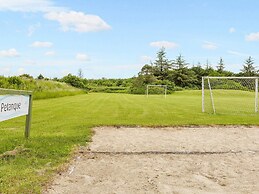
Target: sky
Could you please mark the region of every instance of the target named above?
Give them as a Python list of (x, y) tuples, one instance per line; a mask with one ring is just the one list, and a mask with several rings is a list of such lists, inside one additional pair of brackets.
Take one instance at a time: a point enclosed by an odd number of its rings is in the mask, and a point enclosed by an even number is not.
[(228, 71), (239, 72), (246, 59), (251, 55), (254, 60), (256, 67), (259, 63), (259, 14), (258, 10), (259, 0), (72, 0), (0, 0), (0, 75), (9, 76), (20, 75), (25, 73), (37, 77), (40, 73), (45, 77), (52, 78), (56, 77), (61, 78), (69, 73), (77, 75), (80, 68), (85, 78), (129, 78), (137, 75), (143, 65), (155, 60), (157, 53), (163, 46), (166, 50), (167, 58), (172, 60), (181, 54), (190, 67), (199, 63), (204, 66), (207, 62), (215, 68), (221, 57)]

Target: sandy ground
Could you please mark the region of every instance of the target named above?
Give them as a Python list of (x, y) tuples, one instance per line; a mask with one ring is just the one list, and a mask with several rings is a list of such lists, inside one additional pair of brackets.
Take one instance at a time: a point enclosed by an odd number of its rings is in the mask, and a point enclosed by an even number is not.
[(178, 128), (113, 128), (109, 127), (95, 128), (95, 134), (93, 137), (93, 141), (88, 148), (81, 148), (77, 157), (72, 163), (67, 172), (57, 176), (53, 183), (48, 189), (46, 193), (50, 194), (65, 193), (69, 194), (74, 193), (87, 193), (91, 194), (98, 193), (107, 194), (114, 193), (118, 194), (131, 193), (153, 193), (188, 194), (255, 194), (259, 194), (259, 128), (255, 127), (234, 127), (230, 127)]

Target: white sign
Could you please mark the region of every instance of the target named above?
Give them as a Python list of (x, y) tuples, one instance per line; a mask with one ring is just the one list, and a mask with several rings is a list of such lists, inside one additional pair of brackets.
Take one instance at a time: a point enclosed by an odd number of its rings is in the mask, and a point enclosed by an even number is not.
[(17, 117), (25, 115), (28, 115), (29, 109), (29, 98), (31, 98), (27, 95), (0, 95), (0, 122), (6, 120)]

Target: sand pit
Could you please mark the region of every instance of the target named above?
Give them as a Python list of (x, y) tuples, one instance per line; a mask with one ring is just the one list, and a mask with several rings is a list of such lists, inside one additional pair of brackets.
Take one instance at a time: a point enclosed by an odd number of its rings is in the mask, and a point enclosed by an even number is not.
[(117, 128), (108, 127), (94, 128), (95, 134), (93, 137), (93, 142), (86, 148), (81, 148), (77, 157), (72, 163), (67, 172), (57, 176), (53, 183), (46, 192), (50, 194), (73, 193), (143, 193), (204, 194), (220, 193), (235, 194), (254, 194), (259, 193), (259, 127), (232, 127), (206, 127), (196, 128), (192, 127), (168, 128), (129, 128), (125, 127)]

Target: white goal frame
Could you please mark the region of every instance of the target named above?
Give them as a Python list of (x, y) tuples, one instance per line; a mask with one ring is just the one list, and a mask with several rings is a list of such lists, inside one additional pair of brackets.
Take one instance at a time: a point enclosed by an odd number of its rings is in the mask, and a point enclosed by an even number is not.
[(167, 85), (147, 85), (146, 88), (146, 96), (148, 99), (149, 93), (149, 88), (152, 87), (163, 87), (164, 89), (164, 98), (166, 98), (167, 94)]
[(205, 76), (207, 77), (202, 77), (202, 112), (205, 112), (205, 91), (204, 84), (205, 86), (204, 80), (206, 79), (208, 80), (208, 84), (207, 82), (209, 89), (208, 87), (210, 94), (210, 98), (212, 106), (213, 112), (215, 115), (216, 111), (213, 96), (212, 87), (211, 89), (210, 79), (251, 79), (253, 80), (254, 78), (255, 90), (255, 96), (254, 109), (255, 113), (258, 113), (258, 81), (259, 77), (219, 77)]

